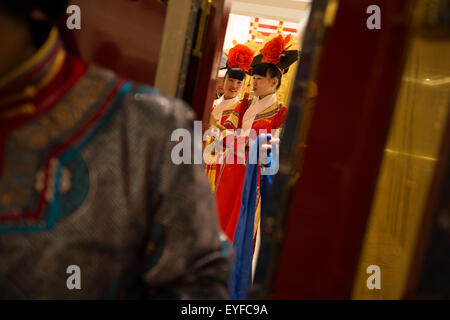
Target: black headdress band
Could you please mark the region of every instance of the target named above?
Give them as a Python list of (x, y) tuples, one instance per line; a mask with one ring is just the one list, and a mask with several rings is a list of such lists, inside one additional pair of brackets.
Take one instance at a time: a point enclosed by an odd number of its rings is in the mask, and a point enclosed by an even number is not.
[[(283, 51), (283, 55), (280, 59), (279, 63), (275, 64), (274, 65), (280, 70), (281, 74), (287, 73), (289, 69), (290, 66), (299, 59), (299, 51), (297, 50), (286, 50), (288, 51)], [(251, 66), (253, 68), (257, 65), (262, 63), (263, 55), (259, 54), (254, 57)]]

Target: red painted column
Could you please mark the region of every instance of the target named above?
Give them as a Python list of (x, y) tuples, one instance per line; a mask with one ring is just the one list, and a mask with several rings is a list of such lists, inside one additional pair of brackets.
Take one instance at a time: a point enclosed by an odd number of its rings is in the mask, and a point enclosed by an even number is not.
[[(272, 289), (272, 299), (349, 299), (376, 182), (389, 127), (403, 65), (413, 2), (408, 0), (341, 0), (334, 23), (327, 33), (317, 75), (318, 95), (307, 140), (301, 176), (293, 191), (284, 236)], [(380, 30), (369, 30), (366, 26), (367, 15), (366, 10), (369, 5), (377, 5), (381, 8), (382, 26)]]

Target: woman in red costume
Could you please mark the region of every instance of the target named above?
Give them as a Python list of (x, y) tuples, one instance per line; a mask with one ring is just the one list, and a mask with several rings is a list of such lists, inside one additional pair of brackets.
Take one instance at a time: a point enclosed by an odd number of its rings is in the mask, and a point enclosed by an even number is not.
[[(213, 135), (207, 137), (207, 141), (206, 145), (208, 145), (215, 139), (214, 136), (218, 137), (224, 122), (241, 101), (240, 96), (241, 92), (246, 80), (246, 74), (249, 70), (254, 56), (254, 52), (243, 44), (238, 44), (230, 49), (226, 59), (224, 68), (227, 69), (224, 79), (223, 89), (224, 93), (221, 97), (215, 100), (211, 110), (210, 123), (210, 130)], [(216, 163), (217, 156), (212, 149), (206, 165), (206, 172), (213, 191), (215, 190), (216, 181), (219, 164)]]
[[(234, 130), (241, 129), (245, 133), (243, 139), (230, 138), (233, 154), (226, 157), (229, 161), (232, 155), (234, 162), (230, 163), (226, 160), (218, 173), (217, 180), (216, 198), (221, 226), (229, 239), (233, 242), (236, 225), (238, 221), (241, 207), (241, 200), (245, 174), (249, 143), (255, 140), (257, 135), (281, 128), (284, 122), (287, 112), (287, 108), (277, 100), (276, 92), (281, 84), (282, 74), (286, 72), (291, 64), (298, 60), (298, 50), (286, 50), (289, 48), (290, 36), (284, 38), (280, 35), (268, 42), (254, 59), (252, 63), (253, 87), (254, 99), (245, 98), (230, 114), (223, 124), (224, 129)], [(259, 226), (259, 214), (255, 214), (255, 226)], [(259, 204), (256, 209), (259, 213)]]

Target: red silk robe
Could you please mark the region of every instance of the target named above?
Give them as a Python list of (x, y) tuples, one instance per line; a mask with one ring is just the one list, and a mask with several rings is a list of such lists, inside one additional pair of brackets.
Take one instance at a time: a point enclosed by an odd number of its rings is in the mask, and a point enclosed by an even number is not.
[[(211, 163), (206, 163), (206, 174), (211, 185), (212, 190), (214, 193), (216, 186), (218, 174), (221, 165), (216, 163), (217, 156), (213, 153), (211, 156)], [(238, 102), (226, 108), (223, 112), (221, 117), (220, 122), (215, 119), (212, 114), (211, 114), (210, 119), (210, 129), (214, 128), (218, 128), (219, 130), (224, 129), (223, 124), (228, 118), (235, 108), (239, 105), (241, 101)], [(214, 141), (215, 137), (208, 137), (204, 147), (206, 147)], [(211, 109), (211, 113), (215, 109), (216, 104), (219, 99), (216, 99)]]
[[(243, 157), (247, 158), (249, 146), (248, 145), (249, 139), (245, 139), (246, 146), (244, 155), (239, 155), (239, 151), (234, 153), (234, 164), (223, 163), (217, 173), (216, 192), (216, 199), (221, 227), (231, 241), (233, 241), (236, 227), (239, 217), (241, 206), (242, 191), (244, 183), (246, 164), (238, 164), (237, 160)], [(280, 103), (276, 102), (258, 114), (253, 121), (252, 127), (259, 136), (261, 130), (266, 130), (269, 134), (271, 129), (278, 129), (283, 125), (287, 112), (287, 108)], [(242, 122), (243, 116), (251, 102), (245, 98), (233, 111), (223, 123), (225, 128), (235, 130), (242, 127)], [(238, 151), (241, 146), (238, 141), (236, 148)]]

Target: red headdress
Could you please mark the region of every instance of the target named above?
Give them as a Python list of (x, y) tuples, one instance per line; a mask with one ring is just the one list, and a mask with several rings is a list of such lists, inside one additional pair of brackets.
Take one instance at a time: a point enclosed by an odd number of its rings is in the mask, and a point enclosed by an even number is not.
[(236, 45), (230, 49), (227, 55), (228, 58), (227, 65), (228, 68), (239, 68), (247, 72), (251, 68), (252, 60), (253, 62), (254, 53), (251, 49), (246, 46), (241, 44)]
[(284, 39), (282, 35), (279, 35), (265, 44), (263, 48), (260, 51), (263, 57), (261, 63), (271, 63), (275, 65), (279, 63), (282, 56), (284, 56), (284, 52), (292, 45), (288, 45), (291, 39), (291, 35), (286, 36)]
[(282, 74), (286, 72), (291, 64), (298, 60), (299, 54), (297, 50), (287, 50), (292, 46), (288, 44), (291, 40), (291, 35), (287, 35), (284, 39), (282, 35), (278, 35), (278, 36), (267, 42), (261, 50), (259, 55), (255, 56), (255, 57), (252, 63), (252, 68), (258, 64), (263, 63), (269, 63), (275, 65), (279, 69)]

